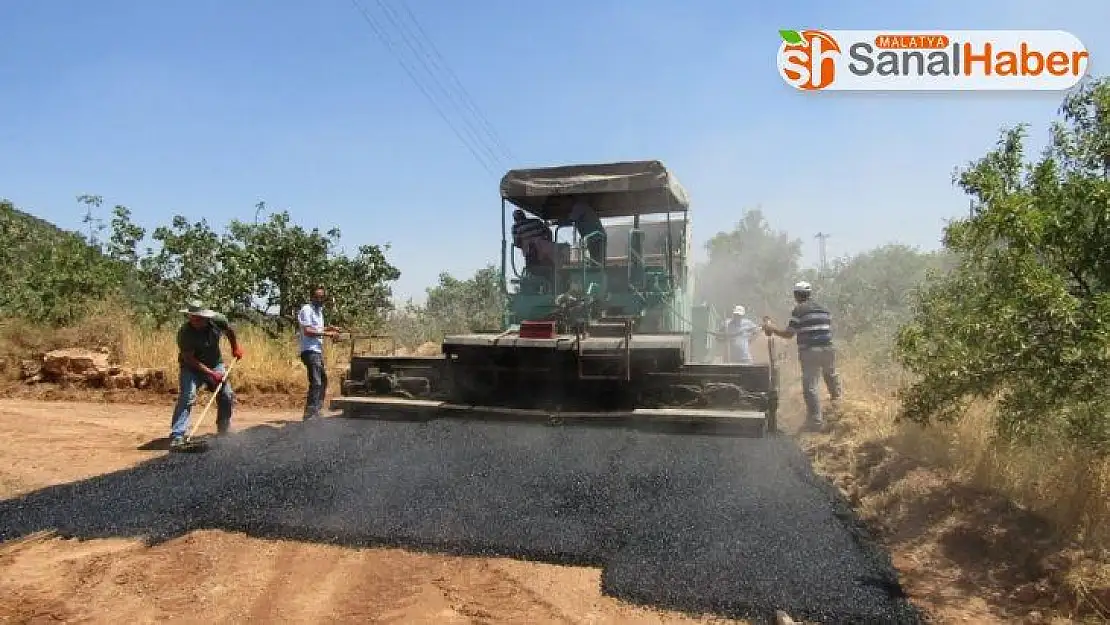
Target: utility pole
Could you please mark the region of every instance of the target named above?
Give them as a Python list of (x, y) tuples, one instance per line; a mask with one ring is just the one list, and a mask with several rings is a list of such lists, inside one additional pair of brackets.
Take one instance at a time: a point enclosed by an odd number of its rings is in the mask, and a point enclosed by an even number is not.
[(826, 241), (832, 235), (820, 232), (814, 236), (819, 240), (819, 271), (821, 275), (825, 275), (827, 268)]

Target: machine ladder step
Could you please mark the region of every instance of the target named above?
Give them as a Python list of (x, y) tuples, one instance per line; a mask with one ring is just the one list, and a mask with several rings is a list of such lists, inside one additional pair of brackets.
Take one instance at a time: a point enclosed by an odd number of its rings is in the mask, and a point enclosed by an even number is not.
[[(604, 324), (610, 328), (610, 332), (605, 332), (605, 336), (620, 336), (622, 340), (622, 347), (617, 349), (599, 351), (585, 351), (580, 338), (577, 343), (577, 354), (578, 378), (582, 380), (618, 380), (629, 381), (631, 377), (631, 342), (633, 320), (627, 318), (620, 323)], [(609, 373), (595, 373), (587, 372), (586, 362), (595, 364), (609, 363), (611, 367), (600, 367), (616, 371)], [(610, 333), (613, 326), (618, 326), (620, 333)]]

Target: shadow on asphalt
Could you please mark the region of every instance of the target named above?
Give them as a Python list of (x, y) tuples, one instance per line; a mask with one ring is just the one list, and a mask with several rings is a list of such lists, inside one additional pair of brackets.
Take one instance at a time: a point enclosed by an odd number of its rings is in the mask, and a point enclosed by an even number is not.
[(623, 429), (449, 421), (409, 422), (330, 419), (281, 427), (259, 426), (236, 433), (198, 455), (161, 454), (133, 468), (45, 489), (0, 502), (0, 538), (8, 540), (46, 529), (74, 538), (141, 537), (154, 544), (200, 528), (239, 531), (255, 537), (282, 538), (353, 546), (396, 546), (473, 556), (504, 556), (602, 568), (602, 591), (618, 598), (659, 607), (764, 620), (781, 608), (793, 616), (825, 623), (917, 623), (921, 617), (906, 601), (886, 553), (875, 546), (834, 488), (814, 475), (805, 456), (788, 437), (748, 438), (650, 433)]

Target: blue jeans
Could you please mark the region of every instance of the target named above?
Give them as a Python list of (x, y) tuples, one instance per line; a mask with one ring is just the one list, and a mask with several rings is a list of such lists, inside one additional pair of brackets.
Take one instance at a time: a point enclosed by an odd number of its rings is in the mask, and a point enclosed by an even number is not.
[[(171, 437), (186, 436), (189, 426), (191, 408), (195, 405), (198, 387), (203, 385), (214, 391), (211, 379), (207, 375), (181, 365), (179, 373), (179, 395), (173, 412), (171, 424)], [(216, 400), (217, 406), (217, 431), (222, 434), (227, 432), (230, 426), (234, 399), (234, 394), (229, 383), (225, 381)], [(226, 371), (225, 366), (221, 364), (213, 369), (222, 372)]]
[(304, 412), (304, 418), (311, 418), (321, 416), (328, 380), (322, 352), (307, 350), (300, 354), (302, 361), (306, 368), (309, 385)]

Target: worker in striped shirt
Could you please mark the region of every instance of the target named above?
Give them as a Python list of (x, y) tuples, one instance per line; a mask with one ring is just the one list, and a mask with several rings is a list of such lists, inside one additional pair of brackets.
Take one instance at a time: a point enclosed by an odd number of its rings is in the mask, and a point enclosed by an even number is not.
[(517, 208), (513, 213), (514, 222), (512, 226), (512, 233), (514, 245), (521, 249), (525, 259), (526, 269), (536, 272), (537, 267), (554, 265), (555, 249), (551, 231), (543, 220), (536, 218), (528, 218), (523, 210)]
[(838, 402), (842, 395), (841, 381), (835, 367), (835, 350), (833, 343), (831, 316), (827, 309), (811, 300), (812, 286), (805, 281), (794, 284), (793, 293), (796, 304), (791, 313), (791, 319), (786, 329), (778, 329), (768, 317), (764, 318), (763, 330), (768, 336), (775, 335), (788, 339), (796, 337), (802, 374), (803, 394), (807, 412), (806, 429), (820, 429), (824, 426), (819, 395), (819, 381), (823, 378), (833, 402)]

